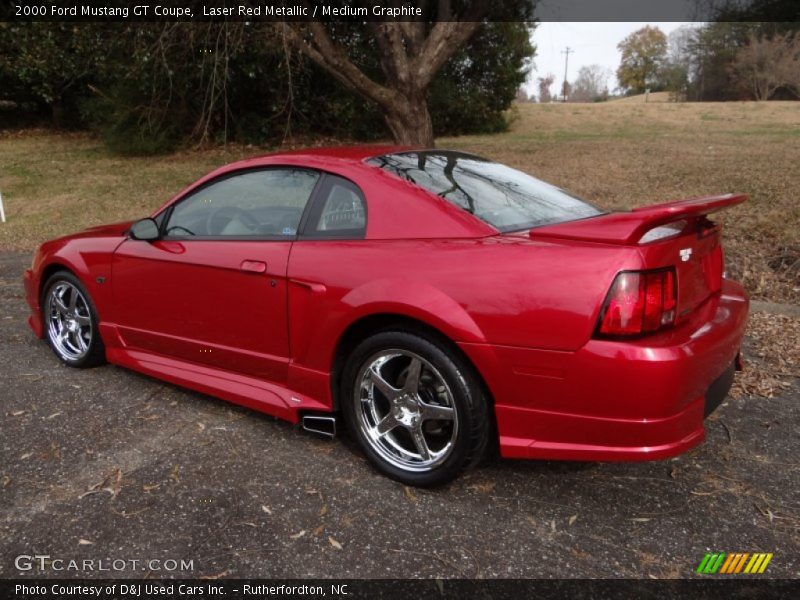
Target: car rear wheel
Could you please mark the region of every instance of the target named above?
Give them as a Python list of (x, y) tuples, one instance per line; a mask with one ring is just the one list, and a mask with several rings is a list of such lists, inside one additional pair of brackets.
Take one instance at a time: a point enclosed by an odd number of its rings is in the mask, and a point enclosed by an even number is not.
[(76, 277), (67, 271), (59, 271), (51, 276), (46, 283), (42, 306), (43, 318), (47, 340), (54, 353), (67, 365), (79, 368), (93, 367), (105, 362), (105, 350), (99, 334), (97, 313), (86, 289)]
[(343, 373), (341, 394), (343, 414), (348, 428), (374, 466), (390, 477), (409, 485), (430, 486), (446, 483), (480, 460), (486, 449), (490, 431), (487, 405), (480, 384), (471, 368), (464, 359), (441, 343), (415, 334), (398, 331), (385, 331), (370, 337), (357, 346), (348, 359)]

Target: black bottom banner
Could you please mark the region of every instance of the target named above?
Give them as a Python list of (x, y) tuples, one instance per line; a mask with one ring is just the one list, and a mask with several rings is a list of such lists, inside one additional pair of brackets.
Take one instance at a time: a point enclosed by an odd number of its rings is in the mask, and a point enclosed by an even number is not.
[(597, 600), (623, 598), (689, 598), (693, 600), (725, 598), (800, 598), (800, 580), (749, 579), (745, 580), (720, 579), (690, 580), (531, 580), (337, 580), (333, 579), (275, 580), (84, 580), (26, 579), (0, 581), (0, 598), (12, 600), (59, 599), (175, 599), (188, 600), (234, 598), (362, 599), (407, 599), (420, 598), (443, 599), (482, 598), (502, 600), (568, 598)]

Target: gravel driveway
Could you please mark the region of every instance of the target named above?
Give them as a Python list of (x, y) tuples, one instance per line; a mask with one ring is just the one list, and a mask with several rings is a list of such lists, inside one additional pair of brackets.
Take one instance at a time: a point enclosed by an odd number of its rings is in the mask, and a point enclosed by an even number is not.
[[(0, 259), (0, 577), (41, 575), (34, 570), (19, 573), (14, 564), (18, 555), (46, 554), (60, 559), (123, 560), (127, 565), (112, 576), (351, 577), (690, 577), (707, 551), (775, 553), (766, 576), (800, 577), (800, 462), (796, 456), (800, 431), (800, 383), (778, 398), (728, 400), (708, 422), (708, 441), (688, 454), (665, 462), (621, 464), (498, 461), (468, 474), (446, 488), (430, 491), (412, 490), (376, 474), (349, 440), (322, 441), (284, 422), (112, 366), (83, 371), (62, 367), (43, 341), (36, 340), (28, 329), (20, 276), (31, 257), (7, 252)], [(150, 570), (135, 561), (192, 560), (192, 569)], [(101, 573), (47, 571), (44, 575), (97, 576)]]

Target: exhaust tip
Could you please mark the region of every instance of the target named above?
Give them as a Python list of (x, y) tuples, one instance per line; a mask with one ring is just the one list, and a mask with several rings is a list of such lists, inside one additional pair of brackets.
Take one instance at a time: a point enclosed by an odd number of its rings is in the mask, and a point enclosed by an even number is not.
[(335, 416), (327, 415), (304, 415), (301, 420), (302, 428), (306, 431), (331, 439), (336, 436), (336, 424), (337, 420)]

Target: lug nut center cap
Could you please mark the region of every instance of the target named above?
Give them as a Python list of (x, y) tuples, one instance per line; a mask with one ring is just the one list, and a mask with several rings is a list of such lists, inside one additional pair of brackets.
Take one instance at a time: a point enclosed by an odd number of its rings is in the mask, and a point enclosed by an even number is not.
[(407, 426), (412, 426), (418, 420), (419, 412), (417, 403), (413, 397), (408, 395), (403, 395), (398, 398), (393, 408), (394, 416), (397, 420)]

